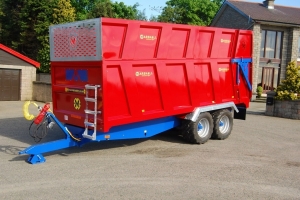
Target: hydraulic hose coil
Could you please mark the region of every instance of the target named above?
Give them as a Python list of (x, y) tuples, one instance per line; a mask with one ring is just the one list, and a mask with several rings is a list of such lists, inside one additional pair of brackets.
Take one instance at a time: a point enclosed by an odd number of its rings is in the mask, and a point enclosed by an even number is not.
[(32, 104), (36, 106), (37, 107), (39, 106), (35, 103), (30, 101), (26, 101), (23, 106), (23, 114), (25, 119), (29, 120), (33, 120), (35, 117), (34, 115), (29, 113), (29, 109), (28, 109), (30, 104)]

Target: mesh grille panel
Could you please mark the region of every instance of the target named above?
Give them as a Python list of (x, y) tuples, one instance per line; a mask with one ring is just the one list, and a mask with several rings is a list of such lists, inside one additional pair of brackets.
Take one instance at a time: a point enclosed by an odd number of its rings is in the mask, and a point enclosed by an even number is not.
[(101, 60), (100, 23), (100, 19), (91, 19), (93, 20), (88, 20), (59, 25), (55, 25), (50, 27), (50, 45), (51, 61), (90, 61)]

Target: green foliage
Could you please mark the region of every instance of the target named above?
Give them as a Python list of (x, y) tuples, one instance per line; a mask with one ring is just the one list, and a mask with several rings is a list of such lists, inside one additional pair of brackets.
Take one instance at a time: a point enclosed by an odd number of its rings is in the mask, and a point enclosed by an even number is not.
[(122, 2), (115, 2), (112, 4), (113, 8), (113, 18), (128, 19), (136, 19), (137, 13), (137, 9), (135, 8), (139, 5), (138, 4), (133, 6), (128, 6), (126, 5)]
[(259, 97), (260, 98), (262, 94), (263, 90), (263, 87), (262, 86), (258, 86), (256, 90), (258, 98)]
[(158, 21), (163, 22), (178, 23), (182, 24), (201, 25), (205, 26), (210, 24), (215, 15), (219, 8), (223, 0), (196, 0), (198, 1), (190, 0), (169, 0), (166, 2), (167, 6), (163, 8), (161, 15), (158, 16)]
[(137, 20), (146, 21), (148, 20), (146, 14), (145, 9), (141, 11), (136, 8), (140, 5), (138, 4), (133, 5), (137, 7), (134, 8), (136, 11), (136, 15), (135, 19)]
[(296, 66), (296, 62), (290, 62), (287, 67), (286, 72), (286, 79), (282, 81), (281, 82), (281, 83), (275, 91), (276, 93), (275, 99), (282, 100), (295, 100), (299, 98), (296, 94), (300, 94), (300, 66)]
[(3, 24), (0, 34), (0, 42), (10, 47), (15, 49), (21, 53), (41, 63), (41, 67), (39, 71), (46, 72), (50, 72), (49, 63), (50, 63), (49, 56), (49, 25), (66, 22), (75, 21), (75, 10), (70, 3), (70, 0), (22, 0), (18, 1), (3, 0), (0, 5), (4, 14), (0, 16), (0, 24)]
[(19, 40), (20, 36), (20, 24), (19, 26), (21, 8), (22, 8), (24, 4), (24, 0), (13, 0), (15, 1), (7, 0), (0, 0), (1, 4), (0, 3), (2, 13), (0, 16), (0, 23), (1, 27), (0, 32), (0, 43), (1, 43), (14, 49), (17, 49), (20, 53), (24, 49), (20, 48), (18, 49)]
[(87, 16), (88, 14), (92, 9), (97, 1), (100, 1), (98, 0), (70, 0), (71, 5), (75, 8), (75, 12), (76, 16), (75, 20), (83, 20), (88, 18)]
[(104, 17), (115, 18), (128, 19), (147, 20), (147, 18), (145, 14), (145, 11), (140, 11), (137, 9), (139, 5), (138, 3), (132, 6), (128, 6), (126, 5), (122, 2), (113, 2), (110, 0), (100, 0), (95, 3), (95, 4), (89, 13), (87, 14), (87, 18), (95, 18)]
[(158, 17), (151, 15), (149, 19), (149, 21), (153, 22), (157, 22), (158, 21)]
[[(3, 1), (0, 1), (0, 16), (4, 16), (4, 12), (3, 12)], [(0, 26), (0, 27), (2, 27)], [(0, 24), (1, 25), (1, 24)]]

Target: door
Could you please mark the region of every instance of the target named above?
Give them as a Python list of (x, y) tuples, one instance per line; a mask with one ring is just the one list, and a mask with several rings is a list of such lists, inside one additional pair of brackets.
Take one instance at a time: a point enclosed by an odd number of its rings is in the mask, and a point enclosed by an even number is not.
[(273, 90), (277, 87), (278, 77), (278, 69), (280, 68), (272, 67), (263, 67), (262, 70), (261, 85), (263, 88), (263, 90), (264, 92)]
[(0, 69), (0, 101), (16, 101), (20, 100), (20, 71), (22, 70), (14, 69)]

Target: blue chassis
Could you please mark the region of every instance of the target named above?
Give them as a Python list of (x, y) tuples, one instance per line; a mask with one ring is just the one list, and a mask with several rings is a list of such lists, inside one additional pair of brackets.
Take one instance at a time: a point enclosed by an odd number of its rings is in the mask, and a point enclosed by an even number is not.
[[(97, 142), (109, 140), (134, 139), (132, 138), (147, 138), (173, 128), (179, 125), (179, 119), (175, 117), (168, 117), (162, 118), (146, 121), (130, 124), (114, 127), (108, 132), (97, 132), (96, 140), (92, 140), (81, 137), (85, 129), (83, 127), (79, 127), (67, 124), (63, 125), (51, 112), (47, 112), (46, 115), (47, 119), (51, 118), (61, 129), (65, 133), (65, 138), (63, 139), (45, 143), (33, 145), (19, 152), (19, 154), (28, 154), (30, 155), (27, 161), (32, 164), (42, 163), (46, 161), (46, 160), (42, 154), (45, 153), (67, 148), (75, 146), (81, 146), (87, 143), (93, 142)], [(82, 140), (79, 142), (73, 139), (69, 134), (66, 128), (74, 135)], [(90, 130), (89, 133), (91, 136), (94, 130)]]

